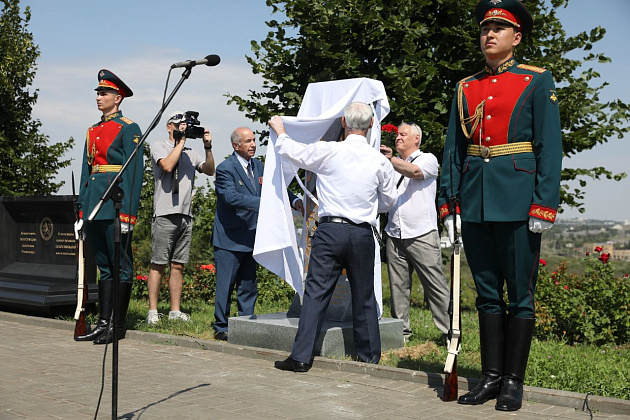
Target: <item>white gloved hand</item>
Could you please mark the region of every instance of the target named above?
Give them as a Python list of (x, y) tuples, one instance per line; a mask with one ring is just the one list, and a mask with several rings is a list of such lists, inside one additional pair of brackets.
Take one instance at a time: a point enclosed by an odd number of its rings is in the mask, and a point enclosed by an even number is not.
[(129, 223), (121, 222), (121, 232), (122, 234), (126, 234), (133, 230), (133, 226), (132, 225), (131, 227)]
[[(453, 224), (453, 216), (451, 215), (447, 215), (444, 220), (444, 224), (447, 230), (449, 239), (451, 245), (455, 242), (454, 235), (455, 232)], [(459, 231), (461, 232), (461, 218), (459, 214), (457, 214), (455, 220), (455, 228)]]
[(84, 222), (81, 218), (74, 223), (74, 229), (75, 239), (77, 240), (82, 239), (80, 240), (85, 240), (86, 238), (85, 232), (83, 230), (83, 226)]
[(553, 227), (553, 223), (544, 220), (538, 219), (531, 217), (529, 217), (529, 230), (534, 233), (540, 233), (544, 231)]

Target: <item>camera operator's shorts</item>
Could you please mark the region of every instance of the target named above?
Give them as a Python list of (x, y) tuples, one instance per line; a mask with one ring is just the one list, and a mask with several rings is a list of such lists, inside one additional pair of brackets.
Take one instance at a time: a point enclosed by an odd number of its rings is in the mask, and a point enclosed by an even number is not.
[(191, 216), (180, 214), (175, 214), (171, 215), (159, 216), (153, 218), (152, 225), (152, 254), (151, 263), (159, 265), (165, 265), (171, 262), (179, 263), (183, 264), (188, 263), (192, 232), (193, 220)]

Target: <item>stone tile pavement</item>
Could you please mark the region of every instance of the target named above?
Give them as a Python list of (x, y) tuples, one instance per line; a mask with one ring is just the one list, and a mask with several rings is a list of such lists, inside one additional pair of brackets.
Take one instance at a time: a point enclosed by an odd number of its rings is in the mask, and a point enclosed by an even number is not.
[[(592, 415), (581, 410), (584, 395), (526, 387), (527, 401), (519, 412), (511, 413), (496, 412), (493, 402), (480, 406), (464, 406), (440, 401), (442, 378), (438, 375), (353, 362), (317, 358), (313, 369), (303, 375), (273, 369), (273, 361), (285, 358), (286, 353), (219, 342), (131, 331), (119, 345), (117, 412), (119, 419), (257, 419), (562, 419), (590, 419)], [(86, 419), (94, 417), (101, 387), (104, 347), (72, 340), (73, 323), (0, 312), (0, 419)], [(589, 397), (594, 419), (630, 419), (630, 401), (597, 397)], [(112, 418), (112, 349), (109, 345), (105, 365), (104, 386), (98, 418)], [(467, 380), (461, 378), (460, 393), (468, 388)]]

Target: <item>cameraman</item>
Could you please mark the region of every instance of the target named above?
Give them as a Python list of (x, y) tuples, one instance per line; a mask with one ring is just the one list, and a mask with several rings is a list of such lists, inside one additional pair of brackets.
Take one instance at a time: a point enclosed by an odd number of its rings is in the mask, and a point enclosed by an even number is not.
[(188, 321), (190, 315), (180, 312), (180, 304), (183, 280), (183, 265), (188, 262), (193, 223), (191, 212), (191, 204), (196, 170), (210, 176), (215, 174), (215, 166), (212, 150), (212, 137), (208, 130), (204, 130), (203, 141), (205, 152), (205, 160), (195, 151), (185, 145), (187, 132), (189, 118), (188, 113), (178, 112), (172, 114), (165, 125), (170, 139), (152, 144), (151, 148), (152, 162), (155, 179), (154, 210), (152, 225), (152, 253), (150, 273), (148, 278), (149, 310), (146, 320), (147, 324), (156, 324), (162, 315), (157, 313), (157, 307), (162, 276), (167, 264), (170, 264), (169, 286), (171, 307), (169, 319)]

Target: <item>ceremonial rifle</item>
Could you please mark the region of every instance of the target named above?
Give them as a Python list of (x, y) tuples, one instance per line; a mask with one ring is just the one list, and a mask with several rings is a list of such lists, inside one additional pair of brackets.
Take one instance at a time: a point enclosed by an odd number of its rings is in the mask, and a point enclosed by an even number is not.
[(449, 214), (453, 219), (453, 251), (451, 259), (451, 292), (450, 297), (449, 312), (451, 324), (448, 335), (449, 339), (448, 354), (444, 369), (446, 375), (443, 394), (443, 401), (447, 402), (457, 400), (458, 393), (457, 356), (461, 347), (460, 289), (460, 251), (461, 245), (457, 227), (457, 208), (458, 198), (453, 191), (453, 167), (450, 154), (449, 152), (450, 176), (450, 191)]
[[(77, 305), (74, 318), (76, 321), (74, 332), (75, 341), (77, 337), (86, 334), (86, 329), (85, 306), (88, 299), (88, 289), (85, 278), (84, 242), (81, 233), (78, 238), (77, 251), (78, 256), (77, 273)], [(75, 222), (79, 220), (79, 207), (77, 198), (74, 198), (74, 202)], [(72, 172), (72, 191), (73, 197), (76, 197), (75, 188), (74, 175)]]

